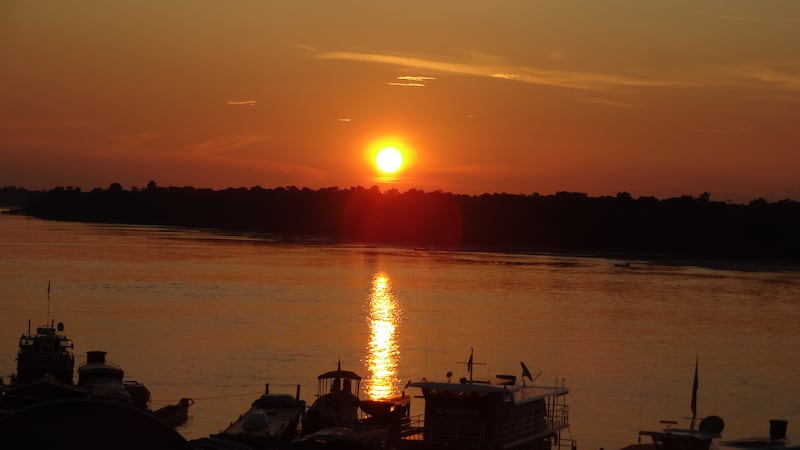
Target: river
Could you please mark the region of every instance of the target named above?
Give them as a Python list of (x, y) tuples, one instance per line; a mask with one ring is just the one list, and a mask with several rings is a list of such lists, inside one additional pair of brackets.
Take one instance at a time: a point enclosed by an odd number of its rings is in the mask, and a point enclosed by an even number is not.
[(282, 241), (266, 236), (229, 234), (203, 230), (48, 221), (0, 214), (0, 374), (6, 380), (14, 370), (18, 339), (31, 319), (33, 328), (49, 320), (62, 321), (75, 344), (76, 363), (84, 362), (86, 350), (103, 350), (133, 378), (149, 387), (155, 408), (187, 396), (196, 399), (188, 423), (177, 429), (190, 440), (218, 432), (244, 411), (269, 382), (271, 392), (293, 393), (299, 383), (303, 400), (313, 402), (317, 375), (341, 365), (364, 376), (365, 395), (400, 394), (408, 380), (443, 379), (449, 370), (458, 378), (466, 373), (465, 362), (474, 348), (475, 378), (489, 378), (498, 373), (519, 374), (522, 360), (541, 384), (567, 383), (571, 426), (564, 436), (575, 440), (579, 449), (617, 449), (636, 441), (639, 429), (659, 429), (659, 419), (682, 421), (691, 414), (690, 403), (696, 358), (699, 362), (698, 416), (719, 415), (726, 421), (725, 438), (767, 433), (769, 418), (788, 419), (790, 436), (800, 428), (800, 271), (797, 266), (628, 259), (622, 268), (618, 260), (596, 257), (458, 252)]

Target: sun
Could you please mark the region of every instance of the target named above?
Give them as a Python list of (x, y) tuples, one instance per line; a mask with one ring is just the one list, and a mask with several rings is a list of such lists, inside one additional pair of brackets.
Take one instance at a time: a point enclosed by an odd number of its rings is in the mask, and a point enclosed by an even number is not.
[(377, 153), (375, 161), (377, 167), (380, 171), (388, 174), (397, 172), (403, 166), (403, 155), (396, 147), (382, 147)]

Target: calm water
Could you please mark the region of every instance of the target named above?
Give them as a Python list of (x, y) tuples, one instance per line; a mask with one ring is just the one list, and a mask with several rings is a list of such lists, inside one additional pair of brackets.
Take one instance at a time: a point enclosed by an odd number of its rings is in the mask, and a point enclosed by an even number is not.
[(241, 413), (269, 382), (272, 392), (293, 393), (298, 383), (304, 400), (313, 401), (317, 374), (334, 369), (337, 363), (364, 376), (369, 394), (398, 393), (409, 379), (443, 379), (447, 370), (463, 376), (471, 347), (475, 349), (476, 377), (519, 372), (522, 359), (543, 384), (566, 380), (570, 393), (571, 436), (581, 449), (615, 449), (636, 441), (638, 429), (656, 427), (661, 419), (681, 420), (690, 415), (691, 386), (696, 355), (700, 357), (699, 415), (722, 415), (728, 438), (767, 433), (769, 418), (788, 419), (790, 435), (800, 430), (800, 276), (798, 270), (726, 270), (632, 260), (630, 269), (615, 267), (612, 260), (599, 258), (415, 251), (406, 249), (284, 244), (261, 238), (162, 228), (51, 222), (0, 214), (0, 373), (6, 379), (14, 369), (18, 339), (30, 318), (36, 327), (47, 320), (47, 281), (52, 282), (50, 316), (65, 323), (79, 362), (88, 350), (100, 349), (152, 392), (154, 408), (186, 396), (196, 398), (189, 422), (178, 430), (190, 439), (218, 432)]

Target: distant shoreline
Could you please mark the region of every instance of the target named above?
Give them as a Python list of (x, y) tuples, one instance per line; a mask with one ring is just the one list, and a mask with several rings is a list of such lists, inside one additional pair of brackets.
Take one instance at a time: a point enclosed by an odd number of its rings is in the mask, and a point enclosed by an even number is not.
[(108, 190), (96, 189), (88, 192), (60, 188), (45, 192), (25, 192), (24, 199), (4, 213), (20, 214), (47, 219), (108, 223), (173, 226), (276, 235), (288, 241), (314, 239), (338, 243), (349, 242), (407, 248), (537, 254), (584, 255), (623, 260), (639, 259), (698, 264), (751, 269), (755, 264), (779, 267), (800, 261), (800, 203), (787, 200), (771, 203), (761, 199), (742, 205), (711, 201), (708, 195), (660, 200), (648, 196), (635, 199), (623, 192), (614, 197), (590, 197), (581, 193), (560, 192), (550, 196), (499, 194), (473, 196), (413, 190), (403, 193), (362, 188), (338, 189), (259, 188), (220, 190), (150, 186), (146, 189), (126, 191), (114, 184)]

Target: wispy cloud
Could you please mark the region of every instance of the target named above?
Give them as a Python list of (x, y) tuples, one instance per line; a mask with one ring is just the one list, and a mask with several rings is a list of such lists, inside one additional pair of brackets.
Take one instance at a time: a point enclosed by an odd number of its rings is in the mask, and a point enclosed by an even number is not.
[(436, 79), (435, 77), (421, 76), (398, 76), (397, 78), (398, 80), (402, 80), (410, 82), (423, 82)]
[(746, 78), (766, 83), (785, 90), (796, 92), (800, 92), (800, 74), (772, 68), (762, 67), (754, 67), (742, 71), (742, 75)]
[(776, 17), (772, 18), (752, 16), (740, 16), (729, 14), (722, 14), (718, 16), (719, 20), (726, 22), (740, 23), (765, 26), (770, 27), (781, 27), (794, 26), (800, 22), (800, 19), (788, 17)]
[(255, 106), (256, 102), (255, 100), (228, 100), (227, 103), (228, 105), (239, 106)]
[(425, 87), (426, 85), (422, 83), (411, 83), (391, 82), (387, 82), (386, 84), (393, 86), (415, 87)]
[(384, 54), (347, 52), (322, 52), (315, 54), (317, 58), (324, 59), (366, 62), (391, 65), (411, 70), (423, 70), (481, 77), (499, 78), (518, 82), (559, 87), (572, 89), (605, 91), (631, 87), (650, 87), (684, 85), (690, 84), (681, 81), (592, 72), (547, 70), (527, 67), (502, 65), (483, 58), (480, 62), (469, 63), (442, 61), (413, 57)]
[(245, 148), (257, 143), (261, 143), (270, 139), (265, 136), (253, 136), (243, 135), (241, 136), (235, 135), (233, 136), (225, 136), (217, 137), (197, 142), (191, 143), (184, 148), (191, 153), (204, 154), (221, 154)]
[(351, 119), (349, 118), (339, 118), (338, 121), (341, 122), (347, 123), (351, 122)]
[(550, 58), (556, 60), (564, 61), (568, 59), (569, 53), (561, 49), (558, 49), (553, 51), (547, 56)]
[(436, 77), (422, 76), (407, 75), (405, 76), (399, 76), (395, 78), (401, 81), (390, 82), (385, 83), (392, 86), (411, 87), (426, 87), (426, 82), (432, 80), (436, 80)]
[(595, 97), (593, 98), (589, 98), (584, 100), (585, 103), (589, 103), (601, 105), (609, 106), (617, 108), (634, 109), (639, 109), (643, 107), (642, 105), (605, 98)]

